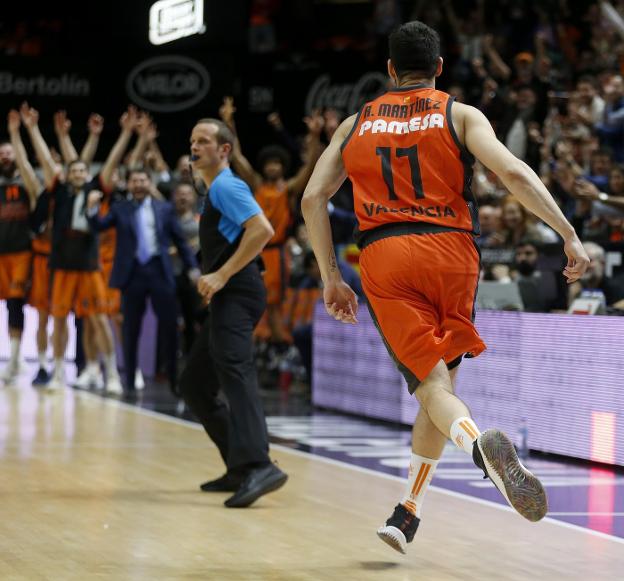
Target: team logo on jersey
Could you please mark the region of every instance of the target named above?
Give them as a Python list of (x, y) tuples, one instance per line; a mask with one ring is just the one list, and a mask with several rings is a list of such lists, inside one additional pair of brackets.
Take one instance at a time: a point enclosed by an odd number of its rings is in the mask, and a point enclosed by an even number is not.
[(436, 114), (428, 114), (423, 117), (414, 117), (407, 121), (392, 121), (388, 122), (383, 119), (378, 119), (374, 121), (366, 120), (361, 125), (358, 135), (361, 136), (370, 131), (372, 134), (381, 133), (403, 134), (435, 128), (443, 128), (445, 120), (444, 115), (435, 113)]

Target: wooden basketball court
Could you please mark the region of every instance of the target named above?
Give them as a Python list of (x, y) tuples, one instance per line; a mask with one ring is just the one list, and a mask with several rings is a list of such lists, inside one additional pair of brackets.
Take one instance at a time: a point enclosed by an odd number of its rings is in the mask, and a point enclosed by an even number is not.
[(247, 509), (227, 509), (221, 504), (228, 495), (200, 493), (198, 483), (223, 473), (222, 462), (199, 426), (86, 393), (72, 391), (50, 394), (17, 387), (0, 390), (0, 492), (3, 504), (0, 525), (0, 580), (132, 579), (292, 580), (485, 580), (620, 579), (624, 570), (624, 541), (547, 520), (534, 526), (508, 510), (463, 496), (432, 489), (428, 494), (422, 525), (406, 556), (394, 552), (374, 535), (402, 493), (403, 483), (398, 479), (283, 448), (274, 448), (272, 455), (291, 478), (284, 488)]

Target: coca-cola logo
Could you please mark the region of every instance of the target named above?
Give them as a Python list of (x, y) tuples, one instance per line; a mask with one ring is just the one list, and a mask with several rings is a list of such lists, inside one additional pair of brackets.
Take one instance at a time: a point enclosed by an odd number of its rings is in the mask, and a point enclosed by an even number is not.
[(309, 89), (305, 104), (306, 113), (310, 114), (314, 109), (334, 108), (349, 114), (358, 110), (362, 104), (373, 99), (386, 90), (387, 82), (387, 76), (378, 72), (370, 72), (363, 75), (354, 83), (332, 84), (330, 76), (326, 74), (319, 76)]

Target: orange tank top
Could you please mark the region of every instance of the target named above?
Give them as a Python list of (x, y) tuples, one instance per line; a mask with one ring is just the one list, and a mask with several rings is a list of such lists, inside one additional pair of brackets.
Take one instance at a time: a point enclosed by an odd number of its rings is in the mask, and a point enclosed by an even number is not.
[(445, 93), (421, 84), (392, 90), (365, 104), (359, 113), (352, 130), (342, 145), (342, 154), (346, 171), (353, 184), (354, 204), (360, 230), (366, 237), (366, 231), (395, 224), (408, 226), (406, 232), (417, 231), (461, 230), (478, 233), (478, 220), (476, 204), (471, 191), (472, 167), (475, 159), (460, 142), (452, 125), (451, 108), (454, 99)]
[(291, 224), (291, 213), (289, 205), (288, 191), (286, 185), (280, 188), (273, 184), (268, 183), (264, 183), (255, 191), (255, 196), (256, 200), (274, 229), (275, 233), (268, 243), (268, 245), (278, 245), (284, 243), (286, 239), (288, 229)]

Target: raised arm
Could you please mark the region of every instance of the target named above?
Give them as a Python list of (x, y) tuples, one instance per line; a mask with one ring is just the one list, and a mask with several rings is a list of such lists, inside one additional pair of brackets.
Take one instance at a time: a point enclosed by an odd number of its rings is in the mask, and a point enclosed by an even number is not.
[(128, 162), (129, 168), (136, 168), (143, 165), (144, 156), (151, 142), (156, 139), (157, 133), (156, 125), (153, 122), (151, 116), (141, 111), (138, 116), (135, 131), (138, 137), (135, 146), (132, 150)]
[(326, 308), (329, 314), (342, 322), (355, 323), (358, 305), (356, 295), (344, 281), (338, 267), (332, 239), (328, 208), (328, 201), (346, 179), (346, 175), (341, 152), (341, 145), (355, 123), (356, 117), (355, 114), (341, 123), (328, 146), (320, 157), (305, 190), (301, 206), (310, 241), (319, 265), (324, 286), (324, 297)]
[(453, 113), (460, 113), (456, 116), (458, 133), (463, 136), (466, 147), (480, 161), (498, 176), (509, 191), (530, 211), (559, 233), (564, 240), (564, 249), (569, 260), (564, 272), (568, 283), (574, 282), (580, 278), (589, 264), (589, 259), (579, 240), (573, 227), (567, 220), (551, 195), (534, 171), (525, 163), (513, 155), (497, 138), (487, 118), (477, 109), (461, 104), (453, 104)]
[(71, 122), (67, 117), (66, 111), (62, 110), (56, 112), (53, 117), (55, 133), (56, 133), (62, 157), (65, 164), (68, 164), (78, 159), (78, 155), (70, 136)]
[(321, 153), (321, 146), (320, 137), (324, 124), (324, 119), (319, 111), (315, 111), (311, 116), (303, 118), (308, 128), (308, 133), (306, 137), (306, 149), (304, 157), (305, 161), (295, 176), (288, 180), (288, 190), (291, 195), (298, 196), (303, 192), (308, 182)]
[(44, 179), (46, 188), (51, 189), (56, 179), (62, 170), (54, 161), (47, 145), (40, 132), (38, 125), (39, 115), (38, 111), (30, 107), (25, 101), (20, 108), (20, 113), (22, 122), (27, 129), (38, 160), (44, 172)]
[(42, 189), (41, 185), (28, 159), (27, 155), (20, 133), (20, 127), (21, 121), (19, 112), (16, 110), (10, 110), (8, 116), (8, 130), (10, 138), (15, 154), (15, 161), (25, 187), (29, 195), (31, 210), (35, 208), (37, 197)]
[[(238, 137), (236, 137), (231, 156), (231, 164), (236, 173), (246, 182), (253, 192), (262, 184), (262, 176), (254, 170), (251, 164), (243, 154)], [(237, 135), (234, 118), (235, 109), (233, 98), (226, 96), (219, 110), (219, 114), (224, 123)]]
[(80, 155), (80, 158), (85, 164), (90, 165), (94, 159), (99, 143), (100, 138), (104, 125), (104, 119), (99, 115), (95, 113), (92, 113), (89, 118), (87, 124), (89, 134), (87, 140), (84, 145)]
[(105, 162), (100, 175), (102, 184), (107, 190), (111, 190), (113, 186), (112, 177), (115, 170), (118, 166), (125, 152), (137, 122), (138, 116), (137, 109), (133, 106), (129, 106), (127, 111), (123, 113), (120, 119), (121, 132), (116, 142), (110, 152)]

